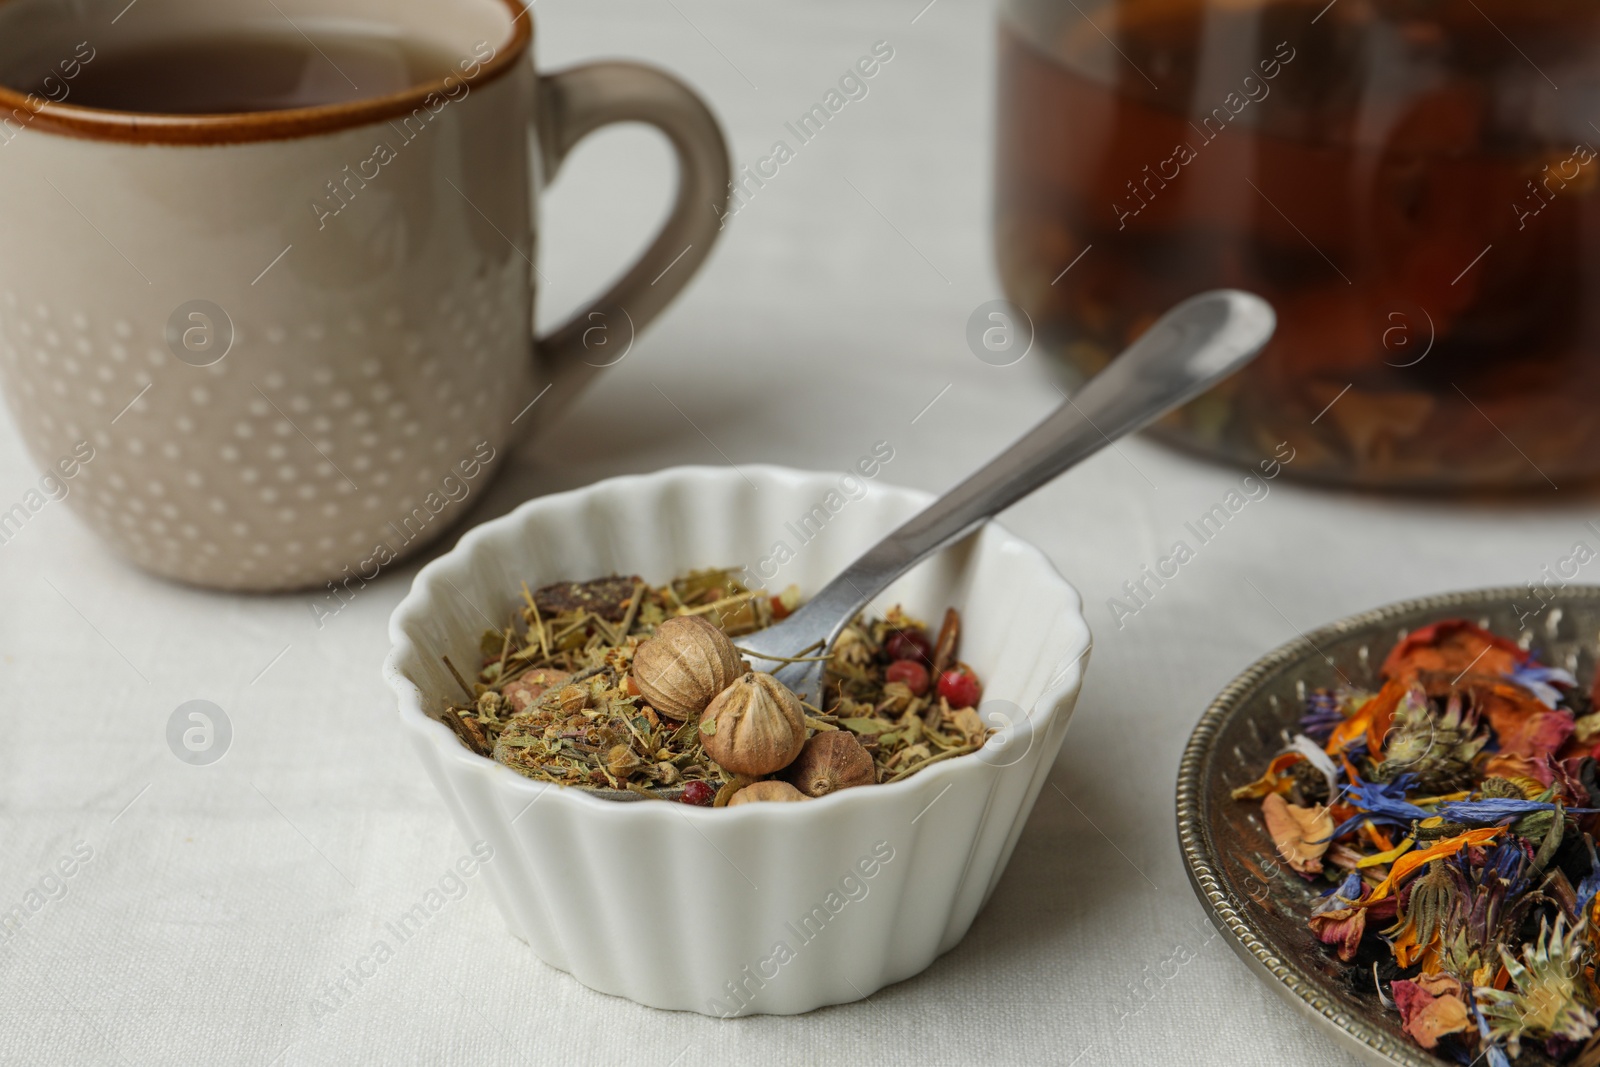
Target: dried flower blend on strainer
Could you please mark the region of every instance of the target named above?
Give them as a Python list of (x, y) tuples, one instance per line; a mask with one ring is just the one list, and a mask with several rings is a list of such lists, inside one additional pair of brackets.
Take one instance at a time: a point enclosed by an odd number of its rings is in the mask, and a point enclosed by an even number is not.
[(1306, 919), (1319, 940), (1346, 965), (1350, 986), (1381, 997), (1416, 1044), (1448, 1059), (1505, 1066), (1534, 1046), (1563, 1065), (1600, 1066), (1596, 964), (1600, 957), (1600, 872), (1592, 837), (1600, 827), (1600, 788), (1596, 767), (1600, 726), (1593, 693), (1580, 692), (1571, 673), (1545, 665), (1521, 646), (1464, 620), (1448, 620), (1411, 633), (1387, 656), (1376, 693), (1347, 686), (1309, 694), (1299, 731), (1258, 780), (1234, 790), (1235, 799), (1256, 801), (1283, 864), (1304, 879), (1327, 887)]

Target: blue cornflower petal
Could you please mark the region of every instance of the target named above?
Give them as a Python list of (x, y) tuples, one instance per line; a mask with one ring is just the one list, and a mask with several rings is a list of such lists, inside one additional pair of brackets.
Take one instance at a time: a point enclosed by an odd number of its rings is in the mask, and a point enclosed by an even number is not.
[[(1452, 822), (1491, 825), (1506, 819), (1511, 819), (1538, 812), (1556, 810), (1553, 803), (1503, 798), (1445, 802), (1438, 806), (1437, 814)], [(1573, 814), (1588, 814), (1598, 809), (1576, 808), (1566, 808), (1567, 812)]]
[(1600, 890), (1600, 857), (1597, 857), (1592, 841), (1585, 835), (1585, 844), (1590, 856), (1591, 864), (1591, 872), (1581, 880), (1576, 890), (1578, 901), (1577, 914), (1583, 914)]
[(1404, 774), (1391, 783), (1366, 782), (1356, 778), (1341, 790), (1353, 805), (1363, 810), (1337, 826), (1327, 840), (1337, 840), (1369, 820), (1377, 825), (1407, 828), (1413, 820), (1430, 817), (1430, 812), (1403, 800), (1404, 793), (1415, 786), (1416, 775)]
[(1336, 695), (1328, 690), (1317, 690), (1308, 695), (1305, 702), (1306, 711), (1300, 722), (1300, 731), (1317, 742), (1326, 742), (1333, 731), (1345, 718)]
[(1529, 690), (1543, 703), (1556, 709), (1564, 695), (1556, 686), (1571, 687), (1577, 684), (1575, 677), (1566, 670), (1544, 666), (1530, 662), (1515, 667), (1504, 676)]
[(1368, 813), (1369, 817), (1381, 815), (1390, 819), (1406, 820), (1430, 818), (1431, 813), (1405, 799), (1405, 794), (1415, 787), (1416, 775), (1404, 774), (1391, 783), (1366, 782), (1356, 779), (1350, 783), (1348, 790), (1354, 804)]

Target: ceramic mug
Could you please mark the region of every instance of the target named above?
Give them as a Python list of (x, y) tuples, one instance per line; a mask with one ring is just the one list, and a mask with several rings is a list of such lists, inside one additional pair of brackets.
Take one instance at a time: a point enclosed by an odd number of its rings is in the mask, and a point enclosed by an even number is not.
[[(72, 459), (70, 506), (112, 546), (148, 571), (199, 585), (242, 590), (281, 590), (368, 579), (446, 530), (504, 462), (508, 444), (617, 355), (690, 279), (713, 245), (728, 197), (728, 154), (715, 118), (691, 91), (664, 73), (629, 63), (598, 63), (540, 77), (531, 63), (532, 17), (519, 0), (81, 0), (8, 0), (0, 5), (0, 87), (0, 108), (0, 373), (13, 415), (35, 460), (47, 469)], [(308, 108), (221, 115), (151, 115), (75, 105), (71, 85), (97, 58), (182, 37), (246, 33), (287, 23), (299, 32), (321, 26), (408, 38), (460, 57), (451, 77), (387, 96)], [(578, 140), (602, 125), (637, 120), (660, 127), (675, 148), (681, 174), (674, 211), (645, 256), (607, 293), (548, 337), (533, 339), (535, 196)], [(28, 504), (0, 514), (0, 536), (13, 536), (28, 517)]]

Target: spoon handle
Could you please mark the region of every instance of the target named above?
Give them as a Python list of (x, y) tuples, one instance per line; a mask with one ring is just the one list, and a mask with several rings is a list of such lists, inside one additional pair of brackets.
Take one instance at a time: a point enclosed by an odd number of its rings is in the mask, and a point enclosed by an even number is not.
[(867, 551), (786, 622), (786, 630), (831, 643), (841, 628), (887, 587), (917, 563), (976, 529), (979, 525), (1117, 439), (1139, 430), (1252, 361), (1272, 335), (1276, 317), (1270, 305), (1257, 296), (1237, 290), (1219, 290), (1192, 297), (1171, 310), (1064, 404), (1015, 443)]

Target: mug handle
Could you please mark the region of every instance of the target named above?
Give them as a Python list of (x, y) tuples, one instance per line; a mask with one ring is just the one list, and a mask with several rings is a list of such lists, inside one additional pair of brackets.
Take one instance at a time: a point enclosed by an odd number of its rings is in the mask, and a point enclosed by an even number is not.
[[(588, 134), (609, 124), (636, 121), (653, 125), (667, 135), (677, 156), (680, 174), (675, 204), (661, 231), (642, 257), (614, 286), (535, 345), (542, 364), (552, 376), (551, 395), (558, 404), (576, 395), (605, 364), (584, 359), (595, 351), (585, 343), (599, 322), (607, 344), (615, 343), (615, 327), (627, 326), (629, 340), (669, 304), (703, 264), (720, 232), (730, 196), (731, 167), (728, 150), (718, 122), (698, 96), (679, 80), (655, 68), (630, 62), (598, 62), (540, 77), (537, 118), (544, 185), (550, 182), (573, 147)], [(625, 315), (623, 324), (608, 321), (619, 310)]]

